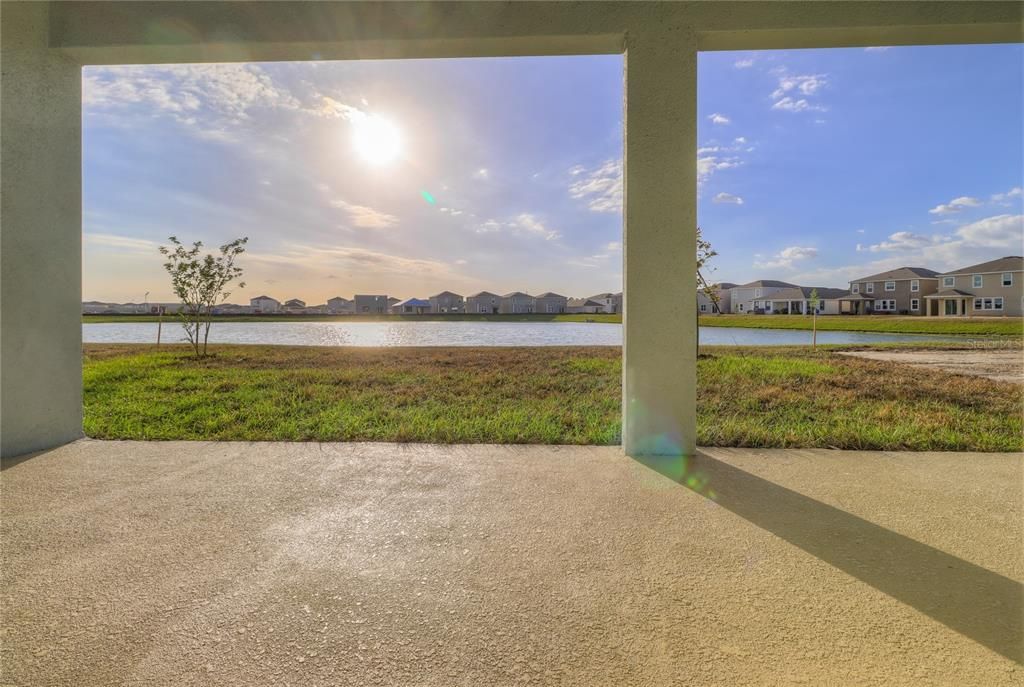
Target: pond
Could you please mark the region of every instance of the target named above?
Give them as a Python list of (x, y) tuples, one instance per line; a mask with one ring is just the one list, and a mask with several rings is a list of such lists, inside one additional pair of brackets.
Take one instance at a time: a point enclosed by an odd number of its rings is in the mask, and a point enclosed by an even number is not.
[[(622, 326), (616, 323), (547, 322), (423, 322), (407, 321), (385, 322), (291, 322), (215, 322), (210, 331), (210, 343), (329, 346), (366, 346), (370, 347), (415, 346), (622, 346)], [(810, 345), (811, 331), (718, 327), (701, 327), (700, 340), (702, 345)], [(83, 341), (87, 343), (156, 343), (157, 323), (87, 323), (83, 325)], [(823, 344), (851, 344), (893, 342), (956, 341), (961, 339), (933, 335), (819, 331), (816, 339)], [(184, 341), (182, 330), (176, 321), (163, 325), (162, 342), (169, 343)]]

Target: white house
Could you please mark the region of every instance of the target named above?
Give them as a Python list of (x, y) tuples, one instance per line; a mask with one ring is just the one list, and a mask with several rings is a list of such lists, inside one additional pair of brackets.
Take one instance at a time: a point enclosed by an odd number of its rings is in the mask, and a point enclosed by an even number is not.
[(785, 289), (794, 289), (799, 288), (797, 285), (775, 280), (758, 280), (730, 289), (731, 312), (743, 314), (748, 313), (765, 313), (766, 302), (770, 302), (772, 294)]
[(355, 306), (354, 301), (338, 296), (326, 300), (327, 311), (331, 314), (353, 314), (355, 311)]
[(588, 297), (587, 300), (595, 301), (601, 304), (603, 313), (622, 313), (623, 296), (621, 292), (615, 293), (605, 292)]
[(521, 292), (511, 292), (502, 296), (500, 301), (499, 312), (502, 314), (525, 314), (534, 312), (535, 304), (535, 298), (528, 294)]
[(250, 307), (254, 313), (258, 314), (273, 313), (281, 312), (281, 303), (277, 300), (271, 297), (264, 295), (250, 299)]
[(468, 296), (465, 300), (465, 312), (476, 314), (494, 314), (500, 312), (501, 296), (490, 292), (482, 291)]

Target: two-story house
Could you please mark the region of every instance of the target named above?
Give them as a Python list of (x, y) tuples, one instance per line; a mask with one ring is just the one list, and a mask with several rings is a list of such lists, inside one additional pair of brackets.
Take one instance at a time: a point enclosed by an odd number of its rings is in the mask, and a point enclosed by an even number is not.
[(355, 306), (353, 301), (339, 296), (337, 296), (327, 300), (327, 309), (330, 314), (354, 314)]
[(795, 284), (774, 280), (758, 280), (740, 286), (736, 286), (730, 289), (731, 312), (743, 314), (750, 313), (761, 313), (765, 312), (773, 294), (784, 289), (798, 288)]
[(476, 314), (497, 314), (500, 310), (501, 296), (487, 291), (481, 291), (467, 297), (465, 301), (465, 312)]
[(912, 315), (925, 315), (925, 297), (936, 292), (938, 288), (938, 273), (930, 269), (918, 267), (902, 267), (893, 270), (857, 279), (850, 282), (850, 293), (840, 299), (840, 310), (842, 314), (867, 314), (878, 313)]
[(925, 315), (934, 316), (1023, 316), (1024, 306), (1024, 256), (1007, 256), (998, 259), (939, 274), (939, 287), (936, 292), (925, 297), (926, 305)]
[(354, 296), (355, 310), (355, 314), (388, 314), (391, 304), (387, 295), (375, 295), (357, 294)]
[(430, 309), (431, 313), (462, 313), (466, 310), (463, 296), (449, 291), (444, 291), (435, 295), (429, 297)]
[(621, 292), (615, 293), (607, 292), (588, 297), (586, 300), (594, 301), (601, 304), (602, 308), (601, 312), (614, 314), (622, 312), (622, 308), (623, 296)]
[(499, 312), (502, 314), (520, 314), (533, 313), (535, 306), (535, 298), (528, 294), (521, 292), (512, 292), (502, 296), (500, 301)]
[(265, 295), (250, 299), (250, 307), (253, 313), (259, 314), (272, 313), (276, 313), (280, 311), (281, 307), (281, 303), (277, 300)]
[(710, 298), (703, 288), (698, 289), (697, 299), (698, 311), (701, 314), (723, 314), (731, 312), (731, 297), (732, 291), (737, 285), (733, 283), (724, 282), (709, 286), (715, 298)]
[(551, 292), (546, 292), (537, 296), (534, 300), (534, 311), (538, 313), (562, 313), (566, 312), (567, 302), (567, 297)]

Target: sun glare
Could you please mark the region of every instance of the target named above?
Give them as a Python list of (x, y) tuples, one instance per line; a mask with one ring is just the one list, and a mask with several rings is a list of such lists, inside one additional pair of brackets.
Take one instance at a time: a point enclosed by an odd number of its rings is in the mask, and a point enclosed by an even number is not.
[(396, 126), (388, 120), (375, 115), (367, 115), (356, 120), (353, 124), (353, 141), (356, 151), (368, 162), (376, 165), (385, 164), (392, 161), (398, 156), (401, 146), (401, 138), (400, 133)]

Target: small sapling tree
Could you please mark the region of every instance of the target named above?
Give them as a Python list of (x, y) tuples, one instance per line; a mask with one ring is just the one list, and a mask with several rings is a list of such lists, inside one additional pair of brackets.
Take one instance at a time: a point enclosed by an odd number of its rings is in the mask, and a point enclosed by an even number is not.
[[(228, 298), (230, 293), (227, 289), (230, 283), (242, 276), (244, 270), (235, 264), (236, 258), (244, 252), (248, 237), (242, 237), (219, 247), (219, 254), (201, 254), (203, 243), (198, 241), (187, 247), (175, 237), (170, 236), (171, 247), (160, 246), (159, 252), (168, 258), (164, 266), (171, 278), (173, 291), (182, 303), (179, 317), (187, 338), (197, 358), (207, 355), (207, 345), (214, 307)], [(239, 288), (244, 288), (245, 283), (238, 283)]]
[(816, 317), (819, 307), (820, 299), (816, 288), (811, 291), (809, 298), (809, 303), (812, 310), (812, 350), (816, 350)]
[[(708, 241), (703, 238), (701, 229), (698, 225), (696, 232), (696, 272), (698, 293), (703, 293), (712, 303), (713, 311), (720, 311), (720, 292), (713, 285), (708, 283), (703, 274), (707, 264), (717, 253)], [(699, 308), (697, 314), (697, 343), (699, 352)]]

